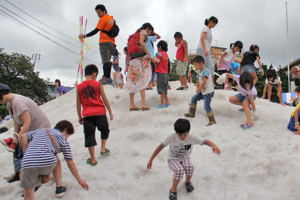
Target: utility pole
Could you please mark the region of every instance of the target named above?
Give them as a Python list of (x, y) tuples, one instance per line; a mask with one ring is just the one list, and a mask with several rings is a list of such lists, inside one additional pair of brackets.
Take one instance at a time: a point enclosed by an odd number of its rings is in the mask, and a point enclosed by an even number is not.
[(288, 72), (288, 89), (290, 93), (291, 91), (290, 76), (290, 59), (289, 44), (289, 33), (288, 18), (288, 3), (286, 0), (285, 4), (286, 14), (286, 46), (287, 60), (288, 64), (287, 62)]
[(33, 66), (33, 69), (35, 69), (35, 67), (36, 63), (40, 61), (41, 59), (41, 54), (35, 53), (36, 54), (32, 54), (32, 58), (31, 58)]

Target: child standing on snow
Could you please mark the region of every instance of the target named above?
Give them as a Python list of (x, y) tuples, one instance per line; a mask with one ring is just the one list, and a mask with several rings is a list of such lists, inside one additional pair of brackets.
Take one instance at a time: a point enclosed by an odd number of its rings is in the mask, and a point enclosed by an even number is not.
[(157, 44), (158, 52), (156, 58), (157, 63), (155, 68), (155, 72), (157, 75), (157, 89), (158, 93), (160, 96), (160, 104), (156, 106), (156, 107), (160, 109), (169, 107), (169, 101), (167, 93), (168, 91), (169, 72), (168, 68), (169, 60), (167, 52), (168, 50), (168, 43), (162, 40)]
[(197, 101), (204, 99), (204, 108), (207, 113), (207, 114), (209, 121), (208, 126), (211, 125), (216, 124), (215, 118), (211, 108), (211, 101), (214, 95), (214, 86), (212, 78), (212, 76), (209, 71), (205, 66), (204, 59), (202, 56), (196, 56), (192, 61), (192, 63), (196, 68), (198, 72), (197, 77), (196, 89), (196, 93), (192, 98), (190, 105), (190, 107), (189, 112), (184, 115), (187, 117), (195, 117), (196, 110), (197, 106)]
[(192, 151), (193, 145), (206, 145), (211, 147), (214, 153), (220, 155), (220, 149), (212, 142), (206, 139), (200, 138), (189, 134), (190, 130), (190, 122), (186, 119), (179, 119), (174, 123), (174, 128), (176, 133), (169, 135), (156, 149), (149, 160), (147, 165), (147, 169), (150, 170), (152, 167), (152, 163), (155, 158), (166, 146), (170, 145), (169, 153), (168, 158), (168, 163), (169, 167), (173, 172), (173, 182), (172, 187), (169, 194), (169, 200), (177, 200), (177, 189), (178, 185), (185, 174), (186, 174), (186, 178), (185, 185), (187, 192), (191, 192), (194, 190), (194, 186), (192, 185), (191, 180), (193, 173), (193, 166), (190, 158)]
[(80, 124), (83, 124), (84, 129), (85, 141), (85, 147), (89, 149), (90, 157), (91, 158), (87, 159), (87, 164), (93, 166), (97, 165), (95, 153), (95, 147), (97, 144), (95, 137), (95, 129), (97, 128), (101, 133), (101, 155), (109, 155), (110, 151), (106, 147), (106, 143), (110, 132), (109, 128), (109, 124), (106, 115), (106, 108), (108, 111), (110, 116), (110, 120), (114, 119), (113, 118), (113, 114), (111, 109), (110, 104), (107, 98), (102, 84), (96, 80), (98, 73), (98, 69), (96, 65), (91, 64), (85, 67), (85, 76), (86, 80), (77, 86), (77, 112)]
[(233, 79), (237, 82), (238, 86), (239, 93), (237, 95), (230, 97), (229, 101), (233, 104), (242, 106), (242, 109), (239, 111), (244, 111), (246, 116), (246, 123), (240, 125), (242, 129), (248, 129), (252, 128), (254, 124), (252, 118), (251, 114), (251, 110), (254, 111), (256, 110), (255, 100), (257, 97), (257, 91), (254, 85), (254, 81), (250, 73), (244, 71), (241, 75), (237, 75), (227, 74), (227, 77)]

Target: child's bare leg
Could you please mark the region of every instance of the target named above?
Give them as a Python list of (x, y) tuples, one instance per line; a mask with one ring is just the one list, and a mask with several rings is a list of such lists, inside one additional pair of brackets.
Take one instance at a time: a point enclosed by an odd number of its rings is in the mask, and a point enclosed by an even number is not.
[(134, 96), (135, 94), (134, 93), (130, 93), (129, 95), (130, 99), (130, 108), (136, 108), (137, 106), (135, 104), (134, 100)]
[(170, 105), (168, 96), (169, 95), (165, 94), (165, 103), (169, 105)]
[(177, 188), (179, 183), (180, 183), (180, 180), (176, 179), (173, 179), (172, 188), (171, 187), (171, 192), (177, 192)]
[(183, 87), (187, 86), (187, 83), (186, 76), (182, 76), (182, 86), (185, 86)]
[(283, 104), (282, 99), (282, 92), (281, 87), (278, 87), (277, 90), (277, 95), (279, 99), (279, 103), (282, 104)]
[(106, 152), (106, 146), (107, 140), (106, 139), (102, 139), (101, 142), (101, 152)]
[(235, 96), (231, 96), (233, 97), (230, 97), (229, 102), (233, 104), (242, 106), (242, 104), (239, 99)]
[(89, 155), (90, 153), (91, 163), (96, 163), (95, 152), (95, 146), (91, 146), (93, 147), (88, 147)]
[(252, 72), (251, 75), (253, 79), (253, 82), (254, 86), (255, 86), (258, 80), (258, 78), (256, 72)]
[(34, 195), (35, 191), (34, 193), (34, 188), (30, 189), (25, 189), (24, 192), (24, 200), (34, 200)]
[(55, 180), (56, 186), (57, 187), (61, 187), (62, 185), (62, 169), (60, 160), (57, 156), (57, 161), (56, 166), (53, 171), (53, 175)]
[(141, 96), (142, 108), (146, 108), (147, 107), (146, 104), (145, 94), (145, 90), (141, 90), (140, 92)]
[(184, 182), (189, 183), (191, 182), (191, 180), (192, 176), (186, 176), (186, 181)]
[(249, 105), (250, 105), (248, 100), (244, 100), (244, 102), (242, 104), (246, 117), (247, 123), (249, 125), (253, 125), (253, 122), (251, 116), (251, 111)]
[(270, 85), (268, 85), (268, 100), (271, 101), (272, 90), (272, 86)]
[(163, 106), (164, 104), (164, 94), (160, 94), (160, 106)]

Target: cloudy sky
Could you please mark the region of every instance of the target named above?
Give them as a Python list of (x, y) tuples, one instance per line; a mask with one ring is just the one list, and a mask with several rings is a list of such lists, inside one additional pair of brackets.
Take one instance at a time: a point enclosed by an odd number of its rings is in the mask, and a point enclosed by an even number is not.
[[(28, 0), (24, 1), (6, 0), (14, 5), (11, 5), (4, 0), (0, 0), (0, 48), (5, 48), (6, 53), (17, 52), (30, 56), (34, 53), (41, 53), (41, 60), (36, 66), (36, 70), (41, 72), (41, 76), (53, 80), (59, 77), (65, 85), (71, 85), (75, 82), (79, 57), (79, 42), (77, 38), (79, 30), (79, 16), (88, 17), (87, 32), (95, 28), (98, 18), (94, 10), (95, 5), (101, 3), (105, 5), (109, 13), (114, 16), (121, 29), (120, 35), (117, 40), (117, 48), (121, 51), (126, 44), (128, 36), (146, 21), (152, 23), (155, 29), (169, 45), (169, 55), (172, 60), (176, 50), (174, 44), (173, 34), (177, 31), (181, 31), (189, 44), (190, 52), (194, 51), (198, 45), (200, 32), (203, 27), (205, 18), (215, 15), (219, 20), (219, 24), (213, 29), (214, 45), (228, 47), (230, 43), (239, 40), (243, 41), (245, 48), (254, 43), (261, 47), (261, 57), (265, 64), (283, 65), (287, 63), (286, 50), (285, 0), (253, 0), (249, 1), (243, 0), (153, 0), (105, 0), (101, 1), (91, 0)], [(299, 0), (289, 0), (290, 50), (292, 59), (300, 58), (300, 36), (299, 15), (300, 5)], [(88, 39), (88, 44), (92, 47), (86, 55), (89, 60), (85, 64), (93, 62), (100, 65), (101, 60), (98, 48), (98, 35)], [(19, 20), (57, 43), (69, 49), (69, 51), (62, 48), (16, 21), (8, 18), (7, 14)], [(18, 7), (44, 23), (43, 25), (18, 9)], [(120, 62), (124, 64), (124, 56)]]

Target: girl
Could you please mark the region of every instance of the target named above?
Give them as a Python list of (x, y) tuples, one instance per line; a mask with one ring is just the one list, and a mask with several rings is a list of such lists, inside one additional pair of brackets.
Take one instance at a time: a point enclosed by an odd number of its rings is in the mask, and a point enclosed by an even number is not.
[(255, 100), (257, 96), (257, 91), (255, 87), (254, 86), (254, 81), (250, 73), (244, 71), (241, 75), (237, 75), (227, 74), (227, 77), (233, 79), (237, 82), (238, 86), (239, 93), (237, 95), (230, 97), (229, 101), (233, 104), (242, 106), (242, 110), (245, 112), (246, 118), (246, 123), (240, 125), (242, 129), (250, 129), (253, 125), (253, 121), (251, 115), (251, 110), (255, 111), (256, 109)]
[(291, 117), (288, 125), (288, 129), (294, 132), (295, 134), (300, 135), (300, 127), (299, 123), (300, 117), (299, 119), (300, 115), (300, 104), (298, 104), (295, 109), (293, 113), (292, 112)]
[(272, 90), (274, 87), (277, 91), (277, 95), (279, 99), (280, 104), (282, 104), (282, 83), (280, 77), (279, 77), (274, 69), (270, 69), (267, 74), (267, 80), (266, 78), (264, 87), (263, 91), (263, 95), (262, 98), (264, 99), (266, 97), (266, 93), (268, 93), (268, 100), (271, 101)]
[(154, 30), (153, 26), (149, 23), (146, 23), (133, 34), (129, 37), (128, 42), (128, 53), (131, 59), (128, 68), (128, 79), (125, 88), (129, 93), (130, 101), (129, 111), (136, 111), (140, 110), (135, 104), (134, 99), (135, 93), (140, 92), (141, 96), (142, 105), (141, 109), (143, 111), (150, 110), (150, 109), (146, 104), (145, 95), (145, 91), (151, 79), (152, 73), (150, 62), (152, 59), (151, 55), (147, 47), (146, 42), (147, 38)]
[(211, 29), (215, 27), (218, 23), (218, 19), (215, 17), (213, 16), (208, 19), (205, 20), (205, 27), (202, 29), (200, 39), (200, 43), (198, 49), (198, 54), (204, 57), (206, 66), (209, 70), (211, 75), (214, 76), (215, 66), (211, 56), (210, 51), (213, 39), (212, 33)]
[(254, 64), (256, 60), (259, 65), (260, 69), (261, 76), (262, 75), (263, 77), (264, 73), (262, 66), (262, 63), (260, 59), (259, 52), (259, 47), (256, 45), (254, 44), (250, 46), (250, 51), (245, 52), (244, 56), (241, 63), (241, 72), (247, 72), (251, 73), (252, 79), (253, 77), (254, 86), (255, 86), (258, 79), (256, 72), (256, 69)]
[[(241, 52), (243, 48), (243, 43), (240, 41), (236, 41), (236, 42), (231, 44), (229, 49), (224, 52), (221, 57), (218, 64), (218, 71), (220, 75), (224, 74), (229, 72), (231, 67), (230, 68), (231, 63), (235, 61), (236, 57), (236, 53), (241, 53)], [(226, 78), (225, 85), (225, 89), (231, 88), (231, 84), (232, 80), (230, 81), (227, 79)]]
[(61, 85), (61, 81), (58, 79), (56, 79), (54, 83), (56, 88), (56, 90), (59, 96), (61, 96), (67, 93), (67, 89), (63, 86)]

